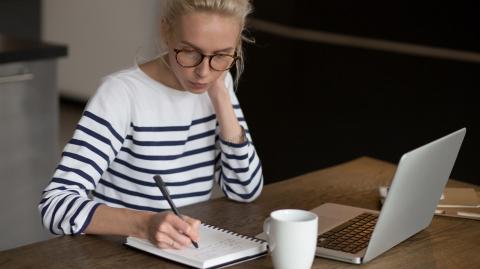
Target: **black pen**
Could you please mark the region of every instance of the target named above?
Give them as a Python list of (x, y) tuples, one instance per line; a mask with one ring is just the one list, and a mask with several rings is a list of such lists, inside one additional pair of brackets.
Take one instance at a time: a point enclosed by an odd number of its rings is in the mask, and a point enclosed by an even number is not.
[[(157, 185), (165, 198), (169, 204), (172, 210), (175, 214), (181, 218), (181, 216), (178, 210), (173, 202), (171, 198), (168, 190), (163, 180), (162, 179), (159, 175), (156, 175), (153, 177)], [(194, 241), (191, 239), (192, 244), (196, 247), (194, 248), (198, 248), (198, 243)]]

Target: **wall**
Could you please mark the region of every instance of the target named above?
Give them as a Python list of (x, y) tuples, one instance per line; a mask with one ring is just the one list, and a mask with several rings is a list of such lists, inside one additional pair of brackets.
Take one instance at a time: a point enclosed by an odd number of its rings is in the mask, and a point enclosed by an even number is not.
[(124, 68), (133, 66), (138, 50), (142, 47), (151, 46), (156, 35), (156, 16), (158, 0), (143, 0), (139, 1), (123, 0), (84, 0), (80, 1), (72, 0), (42, 0), (42, 39), (49, 41), (53, 41), (68, 45), (69, 49), (69, 56), (59, 62), (58, 83), (61, 95), (85, 101), (94, 93), (100, 82), (101, 77)]
[[(359, 1), (334, 2), (301, 0), (276, 3), (274, 9), (268, 1), (256, 1), (251, 33), (257, 40), (256, 44), (247, 46), (246, 70), (237, 92), (263, 165), (266, 182), (273, 182), (332, 165), (365, 155), (396, 163), (403, 153), (462, 127), (467, 127), (467, 134), (452, 174), (454, 178), (480, 184), (480, 171), (476, 169), (480, 150), (480, 112), (475, 95), (480, 87), (480, 36), (476, 9), (472, 1), (458, 1), (455, 5), (438, 3), (433, 6), (405, 1), (378, 3)], [(276, 32), (275, 26), (285, 27)]]
[(0, 33), (6, 35), (24, 39), (36, 39), (40, 38), (40, 0), (0, 0)]

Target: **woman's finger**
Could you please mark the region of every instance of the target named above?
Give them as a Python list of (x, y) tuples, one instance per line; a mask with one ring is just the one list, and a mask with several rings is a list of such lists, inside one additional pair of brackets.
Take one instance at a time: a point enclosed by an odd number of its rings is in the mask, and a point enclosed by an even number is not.
[(187, 232), (186, 230), (186, 235), (190, 237), (191, 239), (195, 241), (199, 241), (200, 239), (199, 230), (201, 223), (199, 220), (186, 216), (183, 216), (183, 220), (187, 223), (189, 224), (190, 228)]
[(188, 223), (174, 214), (170, 214), (165, 217), (165, 221), (159, 225), (159, 232), (165, 233), (177, 243), (179, 247), (191, 246), (191, 239), (188, 234), (192, 229)]

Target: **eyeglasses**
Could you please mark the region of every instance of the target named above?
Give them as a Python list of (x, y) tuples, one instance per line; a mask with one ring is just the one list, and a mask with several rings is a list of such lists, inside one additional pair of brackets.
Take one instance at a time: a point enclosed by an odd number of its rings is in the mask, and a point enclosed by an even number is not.
[(234, 55), (225, 54), (221, 54), (205, 55), (195, 50), (188, 50), (174, 49), (176, 56), (177, 63), (181, 66), (187, 68), (195, 67), (201, 64), (206, 56), (209, 60), (209, 64), (210, 68), (216, 71), (224, 71), (230, 69), (235, 63), (239, 57), (236, 56), (236, 52)]

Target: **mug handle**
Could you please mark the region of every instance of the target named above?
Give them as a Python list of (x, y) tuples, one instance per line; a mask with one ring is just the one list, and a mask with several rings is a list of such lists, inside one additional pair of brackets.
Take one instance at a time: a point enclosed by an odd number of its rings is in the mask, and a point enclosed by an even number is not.
[(268, 238), (270, 231), (270, 224), (271, 218), (269, 217), (266, 219), (265, 220), (263, 226), (263, 230), (264, 232), (267, 236)]
[(268, 243), (268, 247), (269, 251), (273, 251), (274, 246), (269, 238), (270, 238), (270, 229), (271, 217), (267, 217), (269, 218), (265, 219), (263, 226), (263, 230), (266, 235)]

